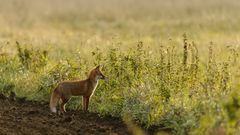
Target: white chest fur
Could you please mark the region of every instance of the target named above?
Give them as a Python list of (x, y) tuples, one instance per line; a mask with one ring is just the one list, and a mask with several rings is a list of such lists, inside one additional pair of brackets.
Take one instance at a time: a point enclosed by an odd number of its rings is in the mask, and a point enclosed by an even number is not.
[(93, 95), (95, 91), (95, 89), (96, 89), (98, 84), (98, 80), (94, 83), (93, 84), (93, 88), (91, 96), (92, 95)]

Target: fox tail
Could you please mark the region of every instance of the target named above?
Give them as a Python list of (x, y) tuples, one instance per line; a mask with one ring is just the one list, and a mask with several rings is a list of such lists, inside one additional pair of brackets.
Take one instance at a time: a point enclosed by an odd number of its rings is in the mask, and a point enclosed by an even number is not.
[(50, 107), (51, 112), (56, 113), (57, 111), (56, 106), (57, 108), (58, 102), (60, 99), (60, 95), (58, 91), (57, 92), (57, 88), (55, 88), (52, 93), (49, 105)]

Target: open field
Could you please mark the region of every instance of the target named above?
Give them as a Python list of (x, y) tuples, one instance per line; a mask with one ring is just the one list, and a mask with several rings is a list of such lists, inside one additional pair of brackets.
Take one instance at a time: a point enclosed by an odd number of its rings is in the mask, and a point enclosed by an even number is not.
[[(129, 117), (139, 124), (141, 128), (145, 130), (149, 128), (160, 134), (167, 130), (172, 134), (182, 135), (189, 134), (239, 134), (240, 102), (239, 90), (240, 86), (239, 58), (240, 32), (240, 0), (135, 0), (54, 0), (6, 0), (0, 0), (0, 92), (8, 97), (12, 91), (19, 97), (24, 97), (32, 101), (22, 114), (30, 108), (36, 117), (47, 114), (47, 105), (44, 104), (44, 113), (38, 109), (40, 103), (49, 101), (51, 91), (61, 80), (85, 79), (91, 69), (98, 64), (103, 64), (102, 70), (105, 75), (109, 77), (109, 81), (101, 81), (90, 103), (90, 114), (84, 114), (81, 110), (81, 98), (73, 97), (66, 107), (72, 110), (67, 116), (75, 115), (80, 116), (90, 115), (90, 123), (95, 124), (91, 117), (98, 119), (97, 115), (118, 117), (119, 119)], [(76, 133), (75, 128), (68, 125), (63, 131), (72, 134)], [(127, 132), (125, 125), (121, 122), (119, 127), (123, 133)], [(0, 133), (9, 123), (2, 122), (0, 126)], [(54, 121), (64, 119), (61, 117), (49, 116)], [(6, 102), (1, 99), (0, 110)], [(0, 115), (0, 120), (8, 118), (4, 115)], [(92, 135), (101, 130), (98, 126)], [(11, 103), (8, 107), (13, 106), (20, 103)], [(111, 133), (107, 127), (105, 134)], [(58, 123), (59, 128), (66, 126)], [(92, 130), (90, 126), (87, 132)], [(76, 118), (76, 122), (81, 119)]]

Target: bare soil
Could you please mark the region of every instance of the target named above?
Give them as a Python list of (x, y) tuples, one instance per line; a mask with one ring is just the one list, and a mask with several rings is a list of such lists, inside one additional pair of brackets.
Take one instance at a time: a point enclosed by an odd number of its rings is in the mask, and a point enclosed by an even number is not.
[(23, 98), (10, 97), (6, 97), (0, 94), (0, 135), (127, 135), (132, 134), (128, 130), (125, 124), (119, 118), (109, 117), (100, 117), (97, 113), (77, 111), (69, 111), (63, 115), (58, 115), (50, 113), (49, 106), (48, 108), (48, 103), (44, 102), (27, 101)]

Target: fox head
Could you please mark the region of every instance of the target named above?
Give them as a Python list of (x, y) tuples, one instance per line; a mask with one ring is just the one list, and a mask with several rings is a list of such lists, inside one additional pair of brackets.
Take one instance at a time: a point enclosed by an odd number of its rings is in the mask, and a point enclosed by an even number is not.
[(92, 78), (96, 81), (100, 79), (106, 80), (107, 79), (100, 70), (100, 65), (99, 65), (91, 71), (90, 76)]

